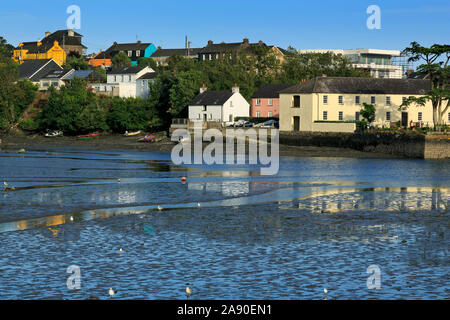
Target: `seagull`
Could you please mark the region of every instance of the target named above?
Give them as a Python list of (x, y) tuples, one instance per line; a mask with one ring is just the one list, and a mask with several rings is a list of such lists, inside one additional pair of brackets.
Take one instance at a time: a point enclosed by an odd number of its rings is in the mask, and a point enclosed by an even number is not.
[(187, 286), (186, 289), (186, 294), (188, 299), (189, 299), (192, 293), (192, 292), (191, 288)]
[(74, 221), (74, 219), (72, 215), (70, 218), (70, 221)]
[(324, 287), (323, 291), (326, 295), (328, 292), (329, 291), (325, 288)]
[(201, 204), (199, 203), (196, 204), (198, 205), (196, 206), (201, 207)]
[(162, 209), (164, 208), (158, 205), (157, 209), (160, 211), (164, 210)]
[(119, 251), (122, 252), (123, 252), (123, 249), (121, 247)]
[(8, 187), (8, 183), (4, 181), (3, 183), (5, 187)]
[(115, 292), (112, 288), (110, 288), (108, 294), (109, 292), (110, 297), (112, 298), (115, 294), (116, 293), (117, 293), (117, 291)]

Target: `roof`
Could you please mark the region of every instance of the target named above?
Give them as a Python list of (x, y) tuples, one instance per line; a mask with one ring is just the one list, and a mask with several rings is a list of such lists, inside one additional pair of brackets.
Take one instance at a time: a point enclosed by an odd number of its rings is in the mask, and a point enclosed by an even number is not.
[(262, 86), (255, 92), (251, 98), (278, 98), (279, 96), (279, 92), (292, 86), (294, 85), (290, 84), (267, 84)]
[(200, 54), (211, 53), (220, 53), (233, 51), (246, 50), (256, 46), (266, 46), (266, 44), (262, 42), (258, 43), (246, 43), (242, 42), (234, 43), (227, 43), (221, 42), (223, 43), (215, 44), (213, 43), (208, 45), (200, 50), (199, 51)]
[[(42, 39), (40, 46), (36, 45), (39, 43), (37, 41), (33, 42), (23, 42), (22, 49), (27, 50), (31, 53), (42, 53), (46, 52), (53, 47), (55, 40), (61, 45), (81, 46), (84, 48), (86, 48), (81, 42), (82, 35), (74, 31), (74, 36), (69, 36), (68, 34), (69, 30), (59, 30)], [(15, 48), (20, 50), (20, 47)]]
[(148, 66), (138, 66), (134, 67), (126, 67), (115, 69), (112, 70), (107, 73), (109, 74), (136, 74), (138, 73), (147, 67)]
[(66, 70), (62, 69), (64, 70), (53, 70), (48, 73), (46, 73), (48, 74), (40, 79), (60, 79), (64, 77), (66, 75), (73, 72), (74, 70), (72, 69)]
[(107, 55), (113, 52), (122, 51), (127, 51), (144, 50), (152, 44), (153, 43), (143, 43), (139, 42), (135, 43), (125, 43), (119, 44), (115, 42), (112, 46), (108, 48), (105, 52)]
[(71, 80), (76, 77), (79, 78), (83, 79), (88, 77), (95, 71), (93, 70), (77, 70), (75, 71), (66, 77), (65, 78), (64, 80)]
[(431, 89), (431, 84), (429, 80), (407, 79), (388, 79), (368, 78), (346, 77), (319, 77), (293, 86), (284, 90), (280, 91), (280, 94), (291, 93), (342, 93), (365, 94), (404, 94), (419, 95), (424, 94)]
[(234, 93), (230, 90), (225, 90), (227, 91), (207, 91), (202, 93), (198, 95), (191, 101), (189, 105), (223, 105), (233, 94)]
[(57, 70), (63, 70), (54, 60), (50, 59), (36, 59), (34, 60), (27, 60), (18, 67), (19, 73), (19, 79), (27, 78), (34, 82), (39, 80), (43, 77), (47, 75), (50, 71)]
[[(186, 56), (186, 53), (187, 49), (158, 49), (158, 50), (154, 52), (151, 56), (152, 57), (168, 57), (176, 55)], [(197, 56), (199, 52), (203, 48), (190, 48), (189, 51), (189, 55), (196, 56)]]
[(158, 73), (156, 72), (149, 72), (145, 74), (138, 78), (138, 80), (141, 79), (139, 80), (155, 79), (158, 75)]

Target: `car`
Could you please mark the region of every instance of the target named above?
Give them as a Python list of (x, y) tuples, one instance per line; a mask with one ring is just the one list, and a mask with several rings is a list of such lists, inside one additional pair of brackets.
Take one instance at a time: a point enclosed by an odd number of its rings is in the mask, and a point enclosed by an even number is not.
[(279, 122), (275, 120), (269, 120), (265, 122), (264, 122), (262, 126), (260, 127), (265, 128), (279, 128)]

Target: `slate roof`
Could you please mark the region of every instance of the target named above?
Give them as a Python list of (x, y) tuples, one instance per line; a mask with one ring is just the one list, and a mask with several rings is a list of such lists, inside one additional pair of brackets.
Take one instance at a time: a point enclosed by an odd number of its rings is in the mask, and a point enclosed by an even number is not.
[(131, 50), (129, 51), (140, 50), (144, 50), (152, 44), (150, 43), (142, 43), (136, 42), (138, 43), (125, 43), (121, 44), (115, 43), (109, 48), (105, 51), (107, 54), (112, 52), (119, 51), (126, 51)]
[(19, 79), (27, 78), (35, 83), (45, 76), (50, 72), (54, 70), (63, 70), (56, 62), (51, 59), (36, 59), (34, 60), (27, 60), (18, 67), (19, 73)]
[(267, 84), (262, 86), (255, 92), (251, 98), (279, 98), (279, 93), (280, 91), (288, 88), (294, 86), (291, 84)]
[(230, 90), (225, 90), (227, 91), (207, 91), (202, 93), (198, 95), (191, 101), (189, 105), (218, 105), (216, 106), (223, 105), (233, 94), (234, 93)]
[[(82, 35), (74, 31), (74, 37), (69, 37), (68, 30), (59, 30), (42, 39), (40, 47), (37, 45), (38, 41), (32, 42), (23, 42), (22, 48), (26, 50), (30, 53), (44, 53), (48, 51), (53, 46), (55, 41), (58, 41), (61, 47), (63, 45), (83, 46), (81, 47), (86, 48), (81, 41)], [(18, 46), (16, 49), (20, 49)]]
[(404, 94), (419, 95), (424, 94), (431, 89), (431, 84), (429, 80), (407, 79), (389, 79), (367, 78), (345, 77), (318, 77), (303, 83), (297, 84), (279, 92), (281, 93), (339, 93), (362, 94)]
[[(168, 57), (176, 55), (186, 56), (186, 53), (187, 49), (158, 49), (158, 50), (154, 52), (151, 56), (152, 57)], [(201, 48), (190, 48), (189, 51), (189, 55), (192, 56), (197, 56), (199, 51), (203, 49)]]
[(73, 69), (68, 70), (64, 70), (64, 69), (62, 70), (54, 70), (50, 71), (47, 75), (41, 78), (42, 79), (60, 79), (64, 77), (66, 75), (74, 71)]
[(66, 77), (65, 78), (64, 80), (71, 80), (76, 77), (79, 78), (83, 79), (88, 77), (95, 71), (93, 70), (75, 70), (75, 71)]
[(209, 44), (205, 47), (200, 50), (198, 54), (219, 53), (229, 52), (233, 51), (248, 50), (256, 46), (268, 46), (264, 43), (260, 44), (261, 43), (252, 43), (246, 44), (242, 42), (234, 43), (227, 43), (221, 42), (223, 43), (215, 44)]
[(138, 78), (139, 81), (139, 79), (142, 80), (155, 79), (158, 75), (158, 73), (156, 72), (149, 72), (145, 74)]
[(137, 66), (135, 67), (125, 67), (117, 69), (114, 69), (108, 72), (108, 74), (136, 74), (146, 68), (146, 66)]

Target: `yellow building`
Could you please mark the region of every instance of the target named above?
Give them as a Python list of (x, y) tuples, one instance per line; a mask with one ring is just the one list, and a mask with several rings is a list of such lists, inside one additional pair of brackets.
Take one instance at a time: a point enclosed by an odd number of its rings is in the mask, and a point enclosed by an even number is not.
[[(355, 121), (361, 120), (360, 111), (365, 103), (374, 105), (376, 109), (376, 117), (373, 125), (377, 127), (389, 127), (395, 123), (405, 126), (433, 126), (433, 111), (431, 101), (424, 106), (412, 105), (406, 110), (399, 110), (399, 107), (407, 97), (424, 95), (430, 88), (429, 80), (405, 79), (387, 79), (328, 77), (319, 77), (311, 80), (305, 81), (284, 90), (280, 91), (280, 131), (289, 131), (332, 132), (353, 132), (356, 128)], [(444, 116), (443, 123), (450, 123), (450, 113)]]
[(61, 66), (65, 63), (66, 59), (66, 54), (62, 48), (59, 44), (58, 41), (54, 41), (52, 44), (48, 43), (44, 44), (39, 41), (37, 42), (27, 42), (21, 43), (18, 47), (14, 49), (13, 59), (20, 64), (27, 60), (48, 59), (52, 59)]

